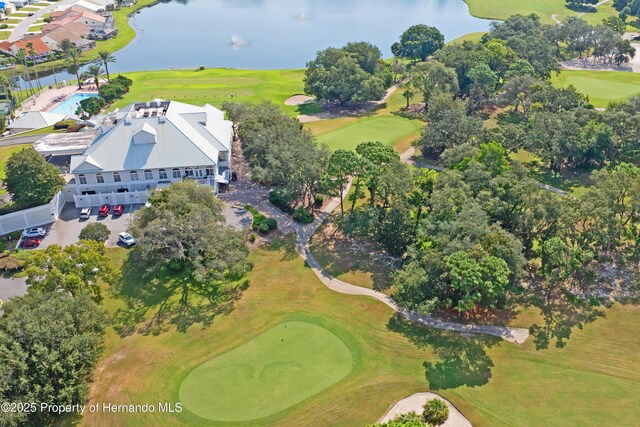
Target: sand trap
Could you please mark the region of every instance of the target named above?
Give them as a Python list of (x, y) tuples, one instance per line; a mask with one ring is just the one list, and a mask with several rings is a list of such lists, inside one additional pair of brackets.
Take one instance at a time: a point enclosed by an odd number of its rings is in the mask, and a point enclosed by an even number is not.
[(306, 95), (298, 94), (290, 97), (286, 100), (284, 101), (285, 105), (294, 106), (305, 104), (313, 101), (315, 99)]
[(418, 393), (401, 400), (394, 405), (378, 422), (383, 423), (390, 421), (400, 415), (414, 411), (420, 414), (423, 412), (423, 407), (427, 401), (438, 398), (444, 401), (449, 408), (449, 417), (442, 427), (471, 427), (472, 425), (451, 403), (437, 394), (429, 392)]

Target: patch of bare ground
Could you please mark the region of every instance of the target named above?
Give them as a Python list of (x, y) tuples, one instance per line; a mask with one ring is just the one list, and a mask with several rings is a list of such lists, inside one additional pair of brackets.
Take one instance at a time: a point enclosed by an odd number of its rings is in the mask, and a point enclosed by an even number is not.
[(311, 97), (306, 95), (301, 94), (297, 94), (288, 98), (284, 103), (289, 106), (296, 106), (306, 104), (311, 102), (315, 99)]
[[(327, 221), (319, 228), (313, 236), (310, 248), (314, 255), (322, 265), (331, 275), (354, 285), (368, 288), (383, 292), (389, 296), (392, 292), (392, 275), (400, 266), (400, 260), (387, 254), (381, 245), (366, 240), (358, 239), (345, 235), (339, 230), (334, 221)], [(338, 219), (335, 216), (329, 219)]]

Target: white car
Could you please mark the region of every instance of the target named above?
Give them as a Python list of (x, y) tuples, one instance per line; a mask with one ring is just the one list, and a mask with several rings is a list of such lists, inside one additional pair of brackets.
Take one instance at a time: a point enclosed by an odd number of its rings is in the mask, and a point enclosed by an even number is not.
[(32, 228), (26, 229), (23, 231), (22, 236), (24, 238), (40, 238), (45, 236), (46, 232), (43, 228), (39, 227), (35, 227), (37, 228)]
[(81, 211), (80, 215), (80, 219), (89, 219), (89, 218), (91, 214), (91, 208), (83, 208)]
[(135, 244), (135, 240), (133, 236), (131, 234), (124, 232), (118, 234), (118, 241), (125, 245), (126, 246), (131, 246)]

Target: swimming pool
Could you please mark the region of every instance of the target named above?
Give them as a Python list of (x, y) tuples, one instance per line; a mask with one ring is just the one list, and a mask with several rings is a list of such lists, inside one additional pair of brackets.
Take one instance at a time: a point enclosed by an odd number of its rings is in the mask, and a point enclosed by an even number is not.
[(48, 112), (59, 114), (70, 115), (76, 115), (76, 111), (79, 105), (80, 101), (89, 98), (99, 96), (96, 94), (77, 93), (72, 95), (59, 104)]

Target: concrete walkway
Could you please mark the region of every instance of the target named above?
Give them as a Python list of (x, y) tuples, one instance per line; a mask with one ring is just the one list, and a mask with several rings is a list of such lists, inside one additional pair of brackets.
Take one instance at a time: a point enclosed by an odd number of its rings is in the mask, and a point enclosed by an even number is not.
[[(466, 324), (442, 321), (432, 317), (422, 315), (399, 307), (392, 298), (383, 293), (371, 289), (353, 285), (335, 278), (328, 273), (315, 258), (309, 248), (309, 242), (313, 234), (329, 215), (334, 210), (338, 207), (340, 202), (338, 198), (332, 198), (319, 214), (313, 223), (305, 225), (298, 224), (268, 202), (268, 189), (258, 186), (233, 189), (225, 199), (241, 205), (249, 204), (264, 214), (277, 220), (279, 228), (285, 232), (294, 231), (297, 237), (296, 251), (307, 263), (323, 284), (330, 289), (336, 292), (348, 295), (366, 296), (380, 301), (411, 321), (432, 328), (455, 331), (463, 333), (479, 333), (497, 336), (507, 341), (517, 344), (525, 342), (529, 335), (528, 329)], [(348, 188), (344, 193), (348, 195)]]

